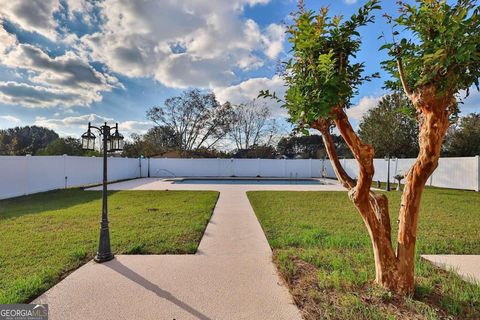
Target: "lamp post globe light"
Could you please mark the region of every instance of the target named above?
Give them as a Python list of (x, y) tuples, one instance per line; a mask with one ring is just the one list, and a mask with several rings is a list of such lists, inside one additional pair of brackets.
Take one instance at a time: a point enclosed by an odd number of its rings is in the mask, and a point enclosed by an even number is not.
[[(106, 122), (101, 127), (92, 126), (90, 122), (88, 125), (88, 130), (81, 136), (82, 142), (82, 148), (86, 150), (95, 150), (95, 143), (96, 137), (92, 132), (93, 129), (97, 130), (102, 138), (103, 162), (103, 178), (102, 201), (102, 216), (100, 226), (100, 232), (98, 250), (94, 260), (99, 263), (109, 261), (114, 257), (111, 251), (108, 217), (107, 196), (107, 156), (108, 152), (122, 151), (124, 144), (124, 138), (118, 131), (118, 123), (113, 127), (108, 126)], [(115, 130), (113, 133), (110, 131)]]

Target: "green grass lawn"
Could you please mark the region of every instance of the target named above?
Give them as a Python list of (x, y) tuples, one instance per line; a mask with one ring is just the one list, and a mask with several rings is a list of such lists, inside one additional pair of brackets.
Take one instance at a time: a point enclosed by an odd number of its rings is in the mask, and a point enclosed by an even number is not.
[[(57, 282), (70, 271), (81, 265), (93, 257), (97, 249), (101, 211), (101, 192), (75, 189), (48, 192), (7, 200), (0, 201), (0, 304), (26, 302), (37, 296)], [(112, 252), (119, 254), (186, 254), (195, 252), (212, 213), (218, 196), (218, 192), (202, 191), (111, 191), (108, 197)]]
[[(416, 272), (417, 288), (413, 298), (401, 298), (393, 296), (373, 285), (375, 276), (372, 250), (366, 227), (345, 192), (274, 192), (261, 191), (247, 193), (274, 252), (274, 259), (280, 272), (287, 282), (297, 304), (301, 309), (306, 319), (480, 319), (480, 287), (463, 281), (456, 275), (436, 268), (417, 257)], [(430, 188), (425, 191), (422, 203), (417, 241), (417, 253), (427, 254), (480, 254), (480, 194), (475, 192)], [(396, 236), (396, 223), (401, 194), (397, 192), (389, 192), (389, 196), (394, 239)]]

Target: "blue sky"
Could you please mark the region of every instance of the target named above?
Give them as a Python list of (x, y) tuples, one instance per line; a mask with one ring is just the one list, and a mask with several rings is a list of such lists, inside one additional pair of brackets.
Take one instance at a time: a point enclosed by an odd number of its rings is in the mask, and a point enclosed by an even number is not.
[[(260, 89), (270, 89), (281, 93), (284, 89), (281, 79), (275, 75), (277, 62), (288, 55), (288, 47), (284, 35), (284, 24), (296, 6), (296, 0), (154, 0), (140, 1), (46, 0), (42, 1), (10, 0), (0, 8), (0, 128), (36, 124), (51, 128), (63, 135), (77, 136), (83, 132), (87, 122), (118, 121), (125, 134), (143, 133), (152, 125), (145, 117), (146, 110), (187, 88), (196, 87), (214, 91), (221, 102), (241, 103), (256, 97)], [(395, 14), (395, 1), (383, 1), (375, 24), (361, 29), (363, 47), (358, 59), (366, 62), (367, 73), (381, 72), (382, 78), (363, 85), (348, 114), (356, 126), (364, 113), (376, 103), (385, 92), (381, 89), (387, 76), (378, 65), (385, 57), (385, 52), (377, 52), (381, 42), (376, 38), (382, 33), (391, 34), (390, 28), (381, 16), (384, 12)], [(322, 1), (306, 1), (307, 6), (313, 9), (328, 5), (334, 13), (349, 16), (367, 1), (346, 0)], [(474, 92), (462, 107), (463, 113), (480, 112), (480, 95)], [(285, 116), (285, 111), (272, 105), (273, 116), (280, 117)]]

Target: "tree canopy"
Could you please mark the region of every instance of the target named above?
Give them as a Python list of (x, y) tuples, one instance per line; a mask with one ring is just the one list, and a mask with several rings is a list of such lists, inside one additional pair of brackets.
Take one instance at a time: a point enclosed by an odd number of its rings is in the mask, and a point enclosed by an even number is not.
[[(471, 86), (475, 85), (479, 90), (480, 64), (480, 7), (476, 0), (459, 0), (454, 4), (450, 4), (445, 0), (415, 0), (413, 5), (403, 1), (397, 1), (400, 8), (400, 15), (394, 18), (387, 16), (389, 20), (398, 31), (394, 31), (392, 41), (388, 41), (387, 36), (382, 36), (387, 42), (380, 48), (388, 50), (391, 59), (383, 63), (384, 68), (390, 72), (395, 81), (387, 81), (387, 87), (398, 88), (400, 82), (408, 96), (417, 91), (433, 85), (437, 96), (450, 96), (465, 90), (468, 94)], [(458, 110), (456, 100), (453, 100), (448, 107), (451, 114), (456, 114)], [(408, 29), (408, 35), (403, 31)]]
[(375, 150), (375, 156), (382, 158), (386, 156), (391, 156), (403, 158), (416, 157), (419, 151), (418, 140), (418, 125), (414, 114), (409, 114), (405, 112), (409, 110), (408, 101), (402, 94), (392, 94), (384, 96), (375, 108), (369, 110), (359, 124), (359, 135), (362, 140), (372, 145)]
[(209, 149), (212, 148), (228, 134), (232, 117), (232, 109), (230, 103), (220, 104), (213, 93), (202, 93), (199, 89), (185, 91), (179, 96), (169, 98), (165, 101), (164, 105), (150, 108), (147, 112), (147, 117), (159, 126), (169, 128), (178, 138), (178, 150), (183, 151), (190, 151), (203, 148)]
[(446, 156), (459, 157), (463, 157), (480, 155), (480, 113), (472, 113), (472, 114), (465, 116), (460, 119), (459, 125), (451, 128), (446, 137), (446, 141), (444, 149), (444, 153)]
[(65, 137), (63, 138), (59, 138), (49, 143), (46, 147), (39, 150), (37, 154), (40, 155), (59, 155), (82, 156), (97, 156), (101, 154), (99, 151), (83, 150), (80, 139), (72, 137)]
[(278, 130), (276, 122), (272, 117), (271, 111), (266, 104), (256, 100), (249, 101), (251, 102), (234, 106), (232, 110), (233, 115), (230, 123), (229, 136), (233, 141), (237, 150), (246, 150), (250, 149), (254, 146), (263, 146), (270, 145)]
[[(344, 20), (341, 16), (329, 16), (329, 11), (327, 7), (322, 7), (319, 13), (305, 8), (303, 1), (299, 2), (298, 10), (293, 16), (293, 23), (287, 28), (288, 40), (292, 46), (292, 58), (284, 63), (283, 77), (288, 87), (284, 103), (293, 122), (307, 129), (312, 121), (317, 121), (319, 117), (329, 118), (331, 110), (336, 107), (346, 108), (350, 106), (351, 99), (363, 82), (379, 75), (377, 74), (364, 76), (364, 62), (351, 63), (351, 59), (355, 57), (360, 48), (361, 40), (358, 28), (374, 21), (373, 11), (380, 8), (378, 0), (371, 0), (348, 19)], [(261, 97), (269, 97), (280, 100), (275, 94), (267, 90), (260, 93)]]
[(36, 155), (38, 151), (42, 149), (55, 140), (59, 138), (58, 134), (52, 130), (43, 127), (33, 126), (26, 126), (24, 127), (16, 127), (4, 130), (0, 130), (0, 154), (3, 155), (28, 155), (26, 154)]

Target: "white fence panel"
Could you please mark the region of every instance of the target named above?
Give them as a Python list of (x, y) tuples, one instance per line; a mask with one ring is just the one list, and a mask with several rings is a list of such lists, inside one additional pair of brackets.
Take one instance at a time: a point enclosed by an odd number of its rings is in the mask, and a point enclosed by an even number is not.
[(257, 159), (234, 159), (234, 176), (241, 177), (255, 177), (260, 175), (260, 169), (259, 162), (261, 162)]
[(154, 158), (150, 160), (150, 173), (152, 177), (171, 177), (173, 176), (178, 177), (201, 176), (217, 176), (221, 175), (222, 168), (219, 165), (219, 159), (184, 159)]
[(111, 181), (119, 180), (136, 178), (140, 177), (140, 159), (118, 158), (112, 158), (114, 157), (108, 159), (108, 180)]
[(15, 156), (2, 156), (0, 159), (0, 198), (8, 198), (22, 195), (27, 194), (27, 157)]
[(221, 177), (229, 177), (234, 176), (234, 165), (235, 167), (234, 159), (217, 159), (218, 161), (218, 172), (219, 172), (218, 176)]
[(286, 160), (286, 176), (290, 178), (306, 178), (311, 177), (311, 164), (309, 159), (297, 159), (293, 160)]
[(150, 160), (148, 159), (141, 159), (141, 163), (140, 161), (141, 167), (141, 172), (140, 177), (147, 177), (149, 174), (149, 170)]
[(68, 187), (72, 187), (98, 183), (102, 182), (103, 172), (103, 159), (99, 157), (68, 157), (65, 168), (65, 175), (67, 178), (67, 183)]
[(441, 187), (460, 189), (477, 189), (479, 176), (478, 175), (478, 157), (471, 157), (469, 158), (444, 158), (439, 160), (439, 165), (431, 177), (431, 185)]
[[(328, 177), (336, 177), (329, 160), (316, 160), (298, 159), (292, 160), (276, 159), (142, 159), (112, 158), (108, 159), (108, 181), (145, 177), (150, 173), (150, 177), (186, 177), (190, 176), (203, 177), (228, 177), (232, 176), (243, 177), (278, 177), (297, 178), (320, 177), (324, 167)], [(102, 157), (38, 156), (0, 156), (0, 199), (67, 187), (79, 186), (98, 183), (102, 182)], [(465, 158), (441, 158), (438, 167), (426, 184), (433, 186), (480, 191), (480, 156)], [(390, 181), (398, 173), (406, 173), (414, 163), (415, 159), (398, 159), (390, 162)], [(387, 181), (387, 174), (388, 162), (383, 159), (374, 159), (375, 173), (374, 180)], [(349, 175), (353, 178), (358, 178), (358, 167), (356, 161), (352, 159), (341, 159), (340, 161)]]
[(286, 160), (282, 159), (262, 159), (259, 164), (260, 168), (260, 176), (263, 177), (285, 177), (286, 175)]
[(65, 168), (65, 157), (46, 156), (36, 157), (27, 156), (27, 183), (26, 194), (30, 194), (40, 192), (66, 187), (66, 181), (64, 172)]
[[(480, 156), (474, 157), (450, 158), (440, 158), (438, 167), (427, 182), (427, 185), (447, 188), (471, 190), (480, 191)], [(397, 173), (405, 175), (415, 162), (416, 159), (390, 159), (390, 181), (394, 182), (394, 177)], [(376, 181), (387, 182), (388, 161), (384, 159), (374, 159), (375, 174), (373, 180)], [(341, 159), (340, 161), (348, 174), (353, 178), (358, 178), (358, 168), (356, 160), (352, 159)], [(331, 164), (326, 165), (328, 177), (335, 177)]]

